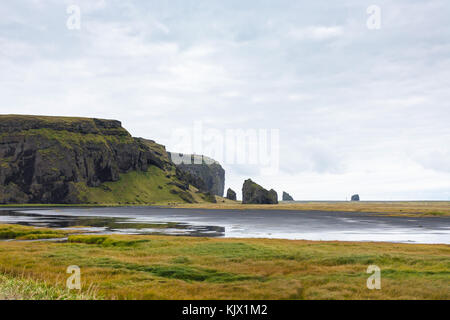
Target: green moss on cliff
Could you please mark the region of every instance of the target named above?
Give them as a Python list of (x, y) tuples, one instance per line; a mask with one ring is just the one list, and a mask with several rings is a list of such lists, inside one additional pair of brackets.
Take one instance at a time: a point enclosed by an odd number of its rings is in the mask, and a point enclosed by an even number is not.
[(164, 160), (169, 161), (169, 157), (164, 146), (155, 142), (155, 141), (144, 139), (140, 139), (140, 141), (141, 141), (146, 145), (153, 151), (162, 157)]
[[(125, 174), (121, 174), (119, 181), (103, 183), (100, 187), (88, 187), (81, 183), (76, 184), (76, 187), (80, 193), (81, 200), (86, 203), (99, 204), (155, 204), (184, 203), (181, 196), (185, 192), (171, 185), (167, 185), (174, 180), (167, 177), (164, 171), (154, 166), (150, 166), (148, 172), (137, 171), (133, 171)], [(173, 190), (177, 192), (170, 192)]]
[[(90, 143), (103, 144), (107, 145), (112, 142), (119, 143), (132, 143), (134, 139), (130, 136), (122, 135), (113, 135), (91, 134), (83, 134), (75, 132), (71, 132), (64, 130), (55, 130), (45, 128), (41, 129), (37, 129), (25, 130), (14, 134), (17, 136), (39, 136), (51, 140), (56, 141), (62, 146), (66, 148), (71, 149), (75, 146), (79, 146), (84, 145)], [(2, 135), (9, 135), (6, 133)]]
[(67, 125), (76, 122), (94, 123), (92, 118), (75, 117), (53, 116), (26, 115), (7, 114), (5, 115), (0, 115), (0, 120), (5, 121), (9, 121), (22, 122), (26, 121), (35, 120), (41, 121), (45, 123), (62, 123)]
[(24, 130), (39, 129), (51, 129), (60, 131), (65, 130), (72, 132), (100, 134), (122, 136), (130, 136), (130, 134), (122, 127), (120, 122), (115, 120), (98, 119), (94, 118), (68, 117), (54, 117), (44, 116), (22, 115), (0, 115), (0, 132), (8, 132), (6, 133), (19, 132)]
[(4, 168), (8, 168), (9, 166), (10, 160), (11, 162), (11, 157), (6, 157), (4, 158), (0, 158), (0, 167)]

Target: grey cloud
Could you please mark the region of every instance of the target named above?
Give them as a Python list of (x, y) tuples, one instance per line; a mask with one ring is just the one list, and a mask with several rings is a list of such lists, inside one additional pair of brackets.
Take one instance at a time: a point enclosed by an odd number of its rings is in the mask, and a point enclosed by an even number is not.
[[(148, 137), (170, 145), (172, 128), (189, 127), (198, 119), (217, 129), (240, 128), (280, 129), (281, 138), (281, 172), (272, 182), (295, 192), (304, 190), (295, 180), (308, 182), (312, 190), (316, 184), (324, 198), (343, 197), (333, 190), (352, 190), (363, 179), (373, 180), (370, 192), (377, 197), (392, 194), (397, 198), (422, 195), (435, 199), (450, 189), (449, 158), (450, 116), (448, 102), (450, 98), (450, 26), (447, 21), (450, 4), (446, 1), (379, 1), (382, 12), (382, 29), (373, 32), (366, 28), (366, 4), (356, 0), (334, 3), (327, 1), (207, 1), (203, 0), (153, 1), (78, 1), (82, 11), (82, 27), (80, 31), (70, 31), (65, 27), (66, 7), (71, 1), (4, 1), (0, 6), (0, 85), (2, 97), (1, 113), (22, 113), (91, 116), (120, 119), (134, 135)], [(269, 178), (258, 177), (253, 167), (230, 167), (227, 172), (230, 182), (249, 174), (270, 184)], [(408, 187), (414, 182), (419, 189), (411, 191)], [(396, 184), (388, 182), (395, 178)]]

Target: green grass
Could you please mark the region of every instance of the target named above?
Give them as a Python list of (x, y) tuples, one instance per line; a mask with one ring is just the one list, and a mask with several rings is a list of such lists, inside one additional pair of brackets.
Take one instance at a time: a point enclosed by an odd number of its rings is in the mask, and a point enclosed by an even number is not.
[(148, 242), (149, 240), (142, 239), (130, 240), (123, 240), (113, 239), (107, 236), (89, 235), (72, 235), (67, 239), (71, 243), (79, 243), (90, 244), (101, 245), (106, 247), (110, 246), (111, 247), (131, 247), (136, 246), (141, 243)]
[(234, 282), (248, 280), (254, 280), (263, 281), (263, 277), (235, 274), (231, 272), (222, 272), (215, 269), (190, 266), (178, 264), (176, 265), (166, 265), (162, 264), (146, 265), (134, 263), (123, 262), (119, 260), (108, 258), (98, 258), (96, 259), (92, 259), (88, 262), (86, 262), (85, 266), (98, 268), (99, 267), (116, 270), (120, 272), (140, 272), (149, 274), (149, 275), (167, 279), (171, 279), (182, 280), (188, 282), (198, 282), (221, 283)]
[[(122, 143), (133, 143), (133, 138), (128, 135), (115, 135), (93, 134), (84, 134), (62, 130), (55, 130), (47, 128), (42, 128), (40, 129), (31, 129), (15, 133), (15, 135), (20, 135), (28, 137), (36, 136), (57, 142), (62, 147), (70, 150), (88, 143), (103, 144), (107, 147), (109, 142)], [(53, 156), (57, 155), (58, 150), (60, 150), (60, 147), (56, 146), (45, 149), (40, 149), (39, 152), (44, 155)], [(10, 135), (10, 133), (5, 133), (2, 135)]]
[(81, 300), (100, 299), (101, 297), (95, 295), (95, 293), (91, 290), (86, 293), (80, 293), (74, 290), (69, 290), (56, 286), (50, 285), (44, 282), (40, 282), (29, 278), (17, 277), (5, 275), (0, 273), (0, 300)]
[[(149, 204), (163, 204), (184, 202), (180, 197), (183, 191), (167, 183), (174, 181), (172, 177), (168, 178), (166, 172), (154, 166), (150, 166), (147, 172), (137, 171), (133, 171), (120, 175), (119, 181), (113, 182), (105, 182), (99, 187), (88, 187), (81, 183), (77, 184), (77, 187), (80, 192), (80, 196), (83, 202), (95, 204), (117, 204), (121, 205), (130, 204), (138, 205)], [(174, 190), (178, 193), (172, 193), (171, 190)]]
[[(33, 122), (35, 126), (43, 128), (58, 128), (58, 131), (65, 131), (60, 129), (65, 127), (77, 130), (81, 127), (93, 129), (97, 127), (96, 122), (94, 118), (72, 117), (48, 116), (24, 115), (15, 115), (0, 115), (0, 121), (10, 123), (10, 124), (14, 123), (15, 127), (20, 128), (23, 124), (26, 128), (26, 122)], [(100, 129), (104, 133), (115, 135), (119, 135), (130, 136), (128, 132), (123, 128), (119, 127), (110, 128), (104, 127)], [(102, 120), (111, 121), (106, 119), (97, 119)]]
[(448, 214), (444, 212), (440, 212), (432, 211), (433, 212), (428, 212), (427, 215), (434, 216), (448, 216)]
[(67, 237), (67, 233), (62, 231), (52, 229), (44, 228), (39, 228), (23, 226), (15, 225), (0, 225), (0, 239), (6, 239), (29, 240), (46, 239), (59, 238)]
[(56, 116), (31, 115), (9, 114), (3, 114), (5, 115), (0, 115), (0, 120), (8, 120), (19, 121), (35, 119), (35, 120), (39, 120), (50, 123), (65, 123), (69, 124), (75, 122), (87, 122), (94, 123), (93, 118), (79, 117)]
[[(65, 272), (68, 265), (78, 265), (81, 269), (83, 288), (95, 287), (99, 295), (107, 299), (450, 299), (450, 245), (427, 245), (383, 243), (299, 241), (271, 239), (232, 239), (156, 236), (92, 235), (71, 235), (67, 243), (51, 242), (0, 242), (0, 273), (29, 278), (50, 284), (55, 287), (63, 287), (67, 276)], [(370, 290), (366, 288), (367, 266), (374, 264), (381, 268), (382, 290)]]

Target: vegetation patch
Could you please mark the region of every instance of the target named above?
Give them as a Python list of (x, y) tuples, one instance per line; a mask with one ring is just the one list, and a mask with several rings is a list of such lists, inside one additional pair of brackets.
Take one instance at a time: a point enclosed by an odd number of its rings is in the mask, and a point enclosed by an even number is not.
[(250, 259), (264, 260), (276, 258), (280, 258), (283, 253), (267, 247), (259, 245), (243, 243), (244, 242), (220, 243), (215, 243), (203, 243), (190, 248), (185, 248), (183, 252), (192, 254), (201, 255), (214, 256), (233, 259), (239, 258)]
[(179, 257), (174, 258), (170, 261), (173, 263), (178, 264), (187, 264), (191, 263), (191, 260), (187, 257), (181, 256)]
[(256, 280), (261, 281), (265, 279), (263, 277), (244, 275), (235, 274), (227, 272), (222, 272), (217, 270), (187, 266), (161, 265), (146, 265), (120, 262), (107, 258), (100, 258), (102, 259), (93, 260), (89, 265), (93, 267), (100, 267), (118, 269), (123, 269), (131, 271), (144, 272), (150, 273), (156, 276), (166, 278), (187, 281), (213, 282), (222, 283), (249, 280)]
[(131, 247), (136, 246), (140, 244), (149, 242), (151, 240), (141, 239), (126, 240), (116, 239), (109, 236), (85, 235), (72, 235), (68, 237), (68, 242), (73, 243), (78, 243), (91, 244), (100, 245), (108, 247)]
[(147, 172), (139, 171), (133, 171), (120, 175), (120, 180), (113, 182), (105, 182), (99, 187), (88, 187), (83, 183), (76, 184), (81, 199), (87, 203), (107, 205), (112, 204), (133, 205), (179, 203), (186, 201), (194, 202), (190, 193), (178, 189), (176, 193), (171, 192), (174, 187), (168, 184), (173, 181), (173, 177), (167, 176), (166, 172), (155, 166), (150, 166)]
[[(37, 241), (33, 242), (17, 241), (0, 242), (0, 274), (8, 274), (12, 278), (20, 280), (24, 277), (40, 283), (47, 283), (63, 289), (67, 278), (66, 270), (69, 265), (78, 265), (81, 269), (82, 288), (96, 287), (98, 294), (107, 299), (444, 299), (450, 299), (448, 284), (450, 276), (450, 246), (367, 242), (344, 242), (304, 241), (273, 239), (238, 239), (129, 235), (71, 235), (68, 242)], [(365, 284), (369, 275), (366, 271), (370, 264), (380, 266), (382, 290), (369, 290)]]
[(0, 273), (0, 300), (82, 300), (101, 299), (101, 297), (96, 295), (93, 290), (81, 293), (77, 291), (64, 289), (58, 286), (48, 284), (48, 283), (37, 281), (31, 278), (17, 277), (6, 275)]
[(0, 239), (6, 239), (29, 240), (44, 239), (59, 238), (67, 237), (67, 233), (62, 231), (52, 229), (44, 228), (39, 228), (23, 226), (15, 225), (0, 225)]

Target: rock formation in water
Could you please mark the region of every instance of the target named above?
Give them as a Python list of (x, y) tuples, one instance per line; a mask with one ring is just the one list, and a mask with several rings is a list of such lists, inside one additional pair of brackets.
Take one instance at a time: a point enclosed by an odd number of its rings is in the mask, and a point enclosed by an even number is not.
[(189, 182), (178, 175), (176, 168), (170, 160), (164, 146), (158, 144), (153, 141), (140, 138), (133, 138), (121, 125), (120, 121), (84, 118), (8, 115), (0, 115), (0, 203), (57, 203), (66, 204), (89, 203), (151, 203), (160, 201), (167, 202), (196, 202), (197, 195), (190, 189)]
[(235, 201), (237, 200), (236, 192), (231, 189), (232, 188), (228, 188), (226, 196), (227, 199)]
[(225, 172), (221, 165), (216, 161), (208, 157), (199, 155), (183, 154), (173, 152), (169, 152), (169, 157), (176, 166), (180, 177), (184, 177), (191, 184), (203, 192), (208, 192), (222, 197), (224, 193), (225, 181)]
[(294, 201), (293, 197), (288, 194), (288, 193), (283, 191), (282, 198), (283, 201)]
[(269, 191), (265, 189), (261, 186), (254, 182), (250, 179), (246, 179), (243, 185), (242, 192), (242, 204), (278, 204), (278, 196), (275, 190), (272, 189)]
[(353, 195), (351, 197), (351, 201), (360, 201), (360, 198), (358, 194)]

